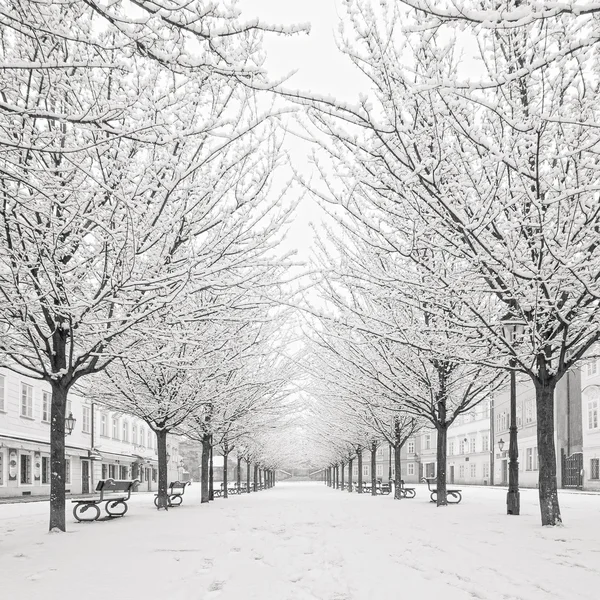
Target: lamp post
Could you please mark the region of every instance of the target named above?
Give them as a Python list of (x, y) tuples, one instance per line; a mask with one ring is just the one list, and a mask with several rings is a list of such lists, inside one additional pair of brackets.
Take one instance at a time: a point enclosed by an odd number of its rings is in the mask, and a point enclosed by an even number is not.
[(70, 435), (72, 432), (74, 428), (76, 421), (71, 412), (67, 418), (65, 418), (65, 435)]
[[(509, 440), (509, 482), (507, 496), (507, 514), (512, 515), (520, 515), (520, 500), (518, 466), (518, 449), (516, 415), (516, 360), (512, 355), (509, 360), (510, 374), (510, 417)], [(515, 319), (510, 313), (502, 319), (504, 336), (508, 344), (514, 346), (517, 337), (521, 335), (523, 331), (523, 324)], [(504, 442), (500, 439), (499, 446), (501, 441), (503, 448)]]

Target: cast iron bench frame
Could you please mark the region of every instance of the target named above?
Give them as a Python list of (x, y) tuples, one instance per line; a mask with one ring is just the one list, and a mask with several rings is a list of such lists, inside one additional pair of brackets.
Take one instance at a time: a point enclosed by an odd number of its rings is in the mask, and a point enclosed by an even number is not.
[[(128, 510), (127, 501), (130, 499), (134, 486), (140, 483), (138, 479), (132, 480), (116, 480), (109, 478), (107, 480), (99, 480), (95, 491), (100, 493), (99, 497), (71, 500), (75, 505), (73, 509), (73, 515), (78, 522), (87, 521), (95, 521), (99, 519), (101, 512), (99, 505), (104, 502), (107, 515), (103, 520), (124, 516)], [(105, 497), (105, 494), (114, 494), (119, 492), (127, 492), (127, 497), (123, 494), (114, 496)], [(83, 516), (87, 511), (93, 509), (94, 516)]]
[[(457, 489), (447, 489), (446, 491), (448, 503), (453, 503), (457, 504), (461, 502), (462, 498), (461, 491), (463, 490)], [(432, 482), (436, 481), (436, 478), (429, 478), (423, 477), (423, 481), (427, 483), (430, 494), (431, 502), (437, 502), (437, 488), (433, 489), (431, 488)]]
[[(183, 501), (183, 497), (185, 489), (188, 485), (191, 485), (191, 481), (182, 482), (178, 481), (169, 483), (168, 499), (168, 503), (169, 507), (176, 507), (181, 505)], [(155, 494), (154, 503), (158, 509), (158, 494)]]
[(402, 478), (400, 481), (400, 494), (401, 494), (403, 498), (410, 499), (415, 497), (416, 495), (416, 489), (414, 488), (409, 487), (405, 487), (405, 482)]

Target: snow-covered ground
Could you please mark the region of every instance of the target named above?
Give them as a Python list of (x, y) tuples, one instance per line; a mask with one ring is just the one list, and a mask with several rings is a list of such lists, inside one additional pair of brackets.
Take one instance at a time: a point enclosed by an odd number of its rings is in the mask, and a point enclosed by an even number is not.
[(329, 600), (360, 599), (461, 600), (465, 599), (570, 600), (600, 598), (600, 495), (560, 494), (565, 527), (543, 528), (539, 525), (536, 490), (522, 490), (522, 516), (505, 516), (505, 490), (467, 487), (462, 504), (439, 509), (430, 503), (421, 485), (414, 500), (394, 501), (391, 496), (375, 498), (333, 490), (316, 483), (280, 483), (274, 489), (247, 496), (237, 496), (200, 506), (198, 484), (188, 489), (183, 507), (157, 512), (149, 494), (135, 496), (126, 517), (105, 522), (77, 524), (69, 513), (67, 534), (46, 534), (48, 511), (47, 502), (0, 505), (0, 596), (8, 600), (96, 600), (108, 598), (155, 600)]

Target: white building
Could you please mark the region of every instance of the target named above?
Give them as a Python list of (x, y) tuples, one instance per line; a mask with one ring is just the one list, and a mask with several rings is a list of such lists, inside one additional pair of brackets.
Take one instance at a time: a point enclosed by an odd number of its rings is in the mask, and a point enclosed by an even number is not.
[[(66, 414), (72, 413), (76, 421), (73, 433), (65, 437), (66, 471), (66, 489), (71, 495), (92, 492), (98, 481), (109, 477), (117, 479), (137, 479), (141, 481), (138, 491), (157, 490), (157, 468), (156, 435), (138, 418), (106, 409), (74, 394), (70, 394)], [(21, 376), (0, 368), (0, 497), (11, 497), (50, 494), (50, 415), (51, 391), (48, 383)], [(169, 480), (180, 479), (181, 473), (178, 439), (173, 437), (168, 440)]]
[(581, 369), (582, 403), (583, 465), (583, 489), (600, 490), (600, 371), (597, 358), (583, 365)]

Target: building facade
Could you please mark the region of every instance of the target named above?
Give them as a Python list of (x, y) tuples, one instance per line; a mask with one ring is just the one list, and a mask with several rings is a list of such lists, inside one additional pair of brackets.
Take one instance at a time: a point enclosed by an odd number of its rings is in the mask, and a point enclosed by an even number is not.
[[(142, 420), (129, 415), (109, 410), (75, 394), (70, 394), (66, 414), (71, 413), (76, 420), (73, 432), (65, 438), (66, 474), (66, 489), (69, 494), (91, 493), (100, 479), (140, 479), (139, 491), (152, 491), (157, 489), (158, 466), (156, 436)], [(21, 376), (0, 368), (0, 497), (50, 495), (50, 419), (51, 391), (48, 383)], [(170, 480), (179, 479), (182, 472), (178, 438), (172, 436), (167, 442), (168, 462), (168, 476)]]

